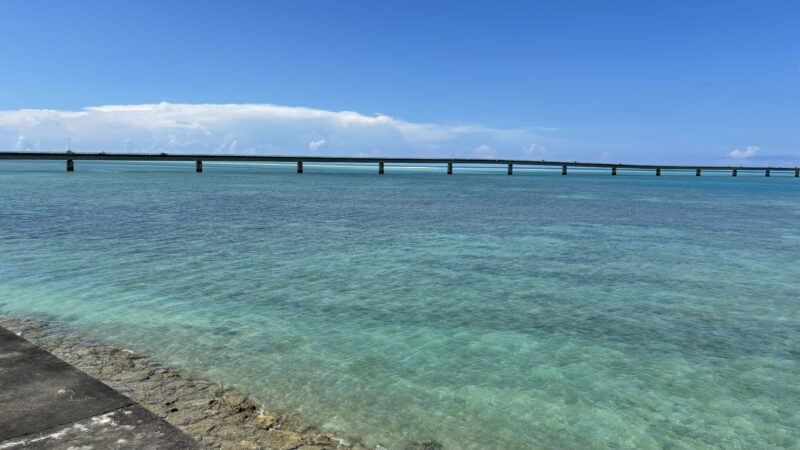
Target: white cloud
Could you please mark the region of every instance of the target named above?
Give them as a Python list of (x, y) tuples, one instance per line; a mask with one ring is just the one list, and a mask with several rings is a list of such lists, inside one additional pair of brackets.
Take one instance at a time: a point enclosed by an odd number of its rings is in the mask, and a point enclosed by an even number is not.
[(375, 155), (408, 156), (450, 156), (453, 148), (457, 152), (484, 145), (496, 150), (493, 155), (508, 157), (526, 156), (522, 150), (538, 139), (530, 129), (499, 129), (477, 124), (421, 123), (397, 119), (384, 114), (369, 115), (348, 111), (337, 111), (266, 104), (158, 104), (93, 106), (76, 111), (45, 109), (0, 110), (0, 149), (59, 151), (70, 136), (73, 151), (126, 151), (130, 152), (302, 154), (317, 151), (330, 155), (354, 155), (363, 152)]
[(732, 151), (727, 155), (731, 158), (736, 159), (745, 159), (753, 156), (759, 151), (759, 147), (755, 146), (747, 146), (744, 151), (737, 149)]
[(308, 148), (312, 151), (316, 151), (318, 150), (325, 145), (326, 141), (325, 139), (321, 139), (319, 140), (315, 140), (310, 142), (308, 146)]
[(526, 159), (544, 159), (547, 152), (545, 148), (538, 144), (534, 143), (531, 143), (523, 148), (523, 153)]
[(17, 150), (30, 150), (30, 147), (25, 137), (26, 136), (19, 134), (16, 141), (14, 147)]
[(479, 146), (473, 150), (473, 155), (478, 158), (490, 159), (496, 157), (496, 153), (494, 149), (487, 145), (484, 144)]

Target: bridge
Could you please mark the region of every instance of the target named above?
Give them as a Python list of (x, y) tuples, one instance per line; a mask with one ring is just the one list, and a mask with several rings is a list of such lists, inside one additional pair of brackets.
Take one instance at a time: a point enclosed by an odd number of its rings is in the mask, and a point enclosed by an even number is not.
[(657, 176), (661, 176), (662, 171), (694, 171), (696, 176), (701, 176), (702, 171), (725, 171), (736, 177), (739, 171), (759, 172), (768, 177), (775, 172), (793, 172), (795, 177), (800, 177), (800, 168), (796, 167), (730, 166), (630, 164), (531, 160), (488, 159), (466, 158), (419, 158), (371, 157), (303, 156), (216, 155), (208, 154), (178, 154), (110, 153), (40, 152), (0, 152), (0, 160), (57, 160), (66, 161), (66, 170), (72, 173), (75, 169), (75, 161), (194, 161), (196, 172), (203, 172), (203, 162), (273, 162), (296, 163), (297, 173), (303, 173), (303, 163), (345, 163), (376, 164), (378, 174), (384, 174), (386, 164), (439, 164), (446, 165), (448, 175), (452, 175), (454, 164), (501, 166), (507, 167), (507, 175), (512, 175), (514, 166), (529, 167), (548, 167), (561, 168), (562, 175), (567, 175), (570, 167), (576, 168), (610, 169), (610, 175), (617, 175), (618, 170), (652, 171)]

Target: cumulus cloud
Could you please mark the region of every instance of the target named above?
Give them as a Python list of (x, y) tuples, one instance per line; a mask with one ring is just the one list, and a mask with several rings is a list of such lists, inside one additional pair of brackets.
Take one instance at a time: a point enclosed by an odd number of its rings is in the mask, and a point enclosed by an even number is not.
[(394, 118), (385, 114), (367, 115), (350, 111), (338, 111), (267, 104), (184, 104), (160, 103), (154, 104), (93, 106), (74, 111), (49, 109), (29, 109), (0, 111), (0, 149), (59, 151), (71, 136), (73, 151), (108, 151), (188, 153), (293, 154), (320, 152), (330, 155), (354, 155), (362, 153), (392, 156), (450, 156), (454, 148), (457, 155), (483, 145), (497, 150), (495, 154), (507, 157), (525, 156), (519, 151), (538, 139), (529, 129), (499, 129), (477, 124), (421, 123)]
[(728, 154), (729, 157), (735, 159), (746, 159), (755, 156), (758, 151), (759, 151), (759, 147), (755, 146), (748, 146), (743, 150), (735, 149)]
[(478, 158), (483, 158), (488, 159), (495, 158), (496, 154), (495, 150), (491, 147), (484, 144), (479, 146), (473, 150), (473, 155)]
[(528, 159), (544, 159), (547, 152), (545, 148), (538, 144), (534, 143), (531, 143), (523, 148), (523, 152), (524, 156)]
[(26, 139), (24, 135), (18, 135), (17, 139), (15, 143), (14, 148), (17, 150), (28, 150), (29, 148)]
[(326, 141), (325, 139), (321, 139), (319, 140), (315, 140), (310, 142), (308, 146), (311, 151), (316, 151), (318, 150), (325, 145)]

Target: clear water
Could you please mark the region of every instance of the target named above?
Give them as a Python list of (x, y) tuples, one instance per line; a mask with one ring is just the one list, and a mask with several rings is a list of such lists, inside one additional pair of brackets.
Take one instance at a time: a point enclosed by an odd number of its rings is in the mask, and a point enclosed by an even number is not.
[(1, 163), (0, 179), (0, 311), (54, 319), (217, 381), (235, 385), (268, 404), (293, 412), (342, 436), (360, 436), (366, 444), (400, 448), (419, 438), (435, 439), (449, 448), (798, 448), (800, 437), (800, 180), (783, 176), (646, 175), (517, 171), (511, 178), (498, 171), (459, 169), (449, 178), (442, 168), (396, 169), (379, 178), (374, 167), (322, 168), (306, 164), (306, 174), (296, 175), (291, 167), (206, 164), (206, 173), (196, 175), (189, 164), (108, 164), (79, 162), (76, 173), (65, 174), (62, 163)]

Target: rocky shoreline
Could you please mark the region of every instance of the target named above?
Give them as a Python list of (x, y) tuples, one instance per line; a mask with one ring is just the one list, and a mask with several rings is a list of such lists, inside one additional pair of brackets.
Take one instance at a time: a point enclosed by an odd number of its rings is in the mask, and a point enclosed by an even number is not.
[[(288, 414), (281, 414), (253, 401), (237, 390), (206, 381), (164, 366), (157, 362), (128, 350), (98, 342), (88, 342), (76, 332), (54, 323), (43, 320), (0, 315), (0, 325), (16, 333), (124, 394), (183, 431), (209, 449), (342, 450), (367, 450), (362, 444), (351, 439), (347, 440), (335, 437), (304, 423), (298, 418)], [(433, 450), (442, 448), (438, 443), (431, 441), (417, 441), (408, 448)]]

